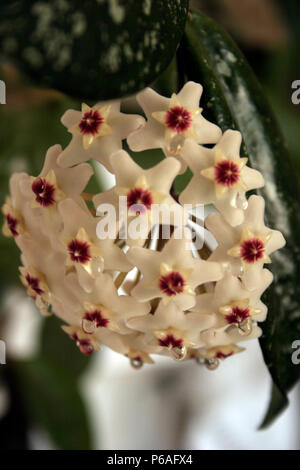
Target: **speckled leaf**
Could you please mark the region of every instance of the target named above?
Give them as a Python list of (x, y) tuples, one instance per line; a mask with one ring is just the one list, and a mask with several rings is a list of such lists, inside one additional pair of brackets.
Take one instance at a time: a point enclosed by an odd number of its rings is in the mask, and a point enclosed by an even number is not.
[(291, 358), (293, 352), (292, 342), (300, 337), (300, 254), (298, 245), (300, 229), (299, 192), (296, 179), (278, 126), (262, 89), (242, 54), (229, 36), (211, 20), (199, 12), (193, 12), (186, 25), (182, 56), (185, 61), (185, 68), (188, 78), (202, 83), (204, 87), (204, 107), (208, 112), (208, 116), (216, 121), (223, 131), (229, 128), (239, 129), (243, 136), (243, 156), (248, 157), (251, 165), (263, 174), (266, 185), (258, 192), (266, 199), (266, 225), (282, 231), (287, 242), (287, 246), (273, 255), (270, 267), (274, 275), (274, 282), (265, 295), (264, 300), (269, 308), (268, 320), (262, 324), (263, 335), (260, 341), (265, 361), (273, 378), (276, 388), (264, 425), (270, 424), (287, 403), (286, 394), (300, 377), (300, 365), (293, 364)]
[(188, 0), (85, 0), (55, 0), (48, 2), (36, 0), (3, 1), (0, 7), (0, 50), (3, 56), (15, 60), (19, 65), (37, 84), (54, 88), (79, 98), (94, 100), (115, 98), (137, 92), (154, 81), (168, 65), (173, 57), (183, 32), (188, 8)]

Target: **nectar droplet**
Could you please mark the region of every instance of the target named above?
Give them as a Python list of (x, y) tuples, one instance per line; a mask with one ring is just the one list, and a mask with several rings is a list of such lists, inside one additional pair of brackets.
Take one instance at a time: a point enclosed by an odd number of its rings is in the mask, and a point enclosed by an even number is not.
[(218, 368), (220, 362), (218, 358), (210, 358), (212, 359), (207, 359), (205, 360), (205, 364), (206, 368), (210, 370), (214, 370)]
[(252, 322), (251, 318), (246, 318), (243, 322), (239, 323), (238, 328), (239, 334), (243, 336), (247, 336), (251, 334), (253, 328), (252, 327)]
[(95, 321), (91, 321), (87, 319), (83, 319), (82, 322), (82, 329), (86, 334), (90, 334), (94, 333), (97, 328), (97, 325)]
[(184, 142), (184, 136), (180, 135), (176, 135), (178, 136), (173, 137), (168, 147), (168, 151), (173, 155), (177, 155), (181, 150), (183, 146)]
[(243, 210), (246, 210), (248, 206), (247, 198), (246, 198), (245, 194), (239, 192), (236, 198), (236, 207)]
[(141, 368), (142, 368), (143, 364), (143, 361), (141, 359), (137, 358), (131, 358), (130, 361), (131, 366), (135, 369), (137, 370)]
[(171, 354), (174, 360), (179, 361), (180, 361), (184, 360), (187, 354), (187, 348), (184, 346), (180, 347), (176, 347), (171, 349)]

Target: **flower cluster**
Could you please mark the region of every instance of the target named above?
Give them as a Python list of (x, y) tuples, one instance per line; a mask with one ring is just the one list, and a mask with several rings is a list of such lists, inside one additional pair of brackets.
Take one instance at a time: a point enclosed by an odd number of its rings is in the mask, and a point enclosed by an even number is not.
[[(222, 359), (244, 350), (237, 344), (260, 336), (261, 330), (257, 323), (266, 320), (267, 308), (259, 298), (272, 281), (272, 274), (263, 265), (271, 262), (270, 254), (285, 245), (281, 233), (264, 226), (264, 199), (258, 196), (244, 197), (247, 191), (262, 187), (264, 183), (261, 173), (247, 166), (247, 159), (240, 157), (241, 133), (229, 129), (223, 134), (217, 126), (204, 118), (199, 103), (203, 87), (193, 82), (188, 82), (179, 93), (167, 99), (148, 88), (136, 96), (147, 118), (121, 113), (119, 102), (98, 104), (91, 108), (83, 103), (81, 111), (68, 110), (62, 118), (62, 122), (73, 137), (64, 151), (58, 144), (49, 149), (40, 175), (33, 177), (25, 173), (14, 174), (10, 181), (10, 196), (2, 208), (4, 219), (3, 233), (14, 238), (22, 253), (21, 281), (44, 315), (54, 313), (67, 324), (63, 329), (74, 341), (83, 354), (89, 355), (102, 344), (128, 357), (134, 367), (153, 362), (152, 354), (167, 355), (176, 360), (194, 359), (214, 370)], [(89, 159), (97, 160), (115, 175), (116, 183), (110, 190), (93, 195), (84, 192), (93, 171)], [(210, 204), (217, 210), (206, 217), (204, 233), (210, 236), (199, 249), (191, 238), (190, 223), (196, 220), (194, 212), (185, 213), (184, 206), (194, 207)], [(132, 152), (160, 147), (166, 158), (153, 167), (144, 171), (121, 147), (125, 138)], [(100, 207), (114, 207), (116, 217), (113, 237), (99, 237), (98, 225), (107, 215)], [(164, 220), (160, 218), (154, 223), (151, 215), (156, 205), (172, 210), (169, 240), (161, 236)], [(178, 199), (172, 190), (175, 177), (184, 172), (188, 165), (194, 175)], [(141, 230), (137, 236), (121, 237), (122, 228), (127, 222), (148, 221), (147, 230)], [(126, 198), (125, 212), (119, 209), (119, 198)]]

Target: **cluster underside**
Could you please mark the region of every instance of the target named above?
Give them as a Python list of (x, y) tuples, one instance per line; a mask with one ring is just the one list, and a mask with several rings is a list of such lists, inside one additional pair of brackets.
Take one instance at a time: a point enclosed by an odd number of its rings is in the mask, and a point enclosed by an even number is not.
[[(64, 330), (74, 341), (83, 354), (89, 355), (104, 345), (128, 357), (135, 369), (153, 361), (153, 355), (164, 355), (176, 360), (194, 359), (214, 370), (222, 360), (243, 350), (241, 342), (259, 337), (261, 333), (258, 323), (266, 320), (267, 308), (261, 300), (262, 295), (272, 281), (272, 273), (263, 266), (271, 262), (270, 254), (285, 244), (281, 233), (264, 226), (264, 198), (254, 195), (247, 199), (246, 192), (262, 187), (264, 183), (262, 175), (247, 165), (247, 158), (240, 158), (241, 133), (230, 129), (222, 133), (219, 127), (204, 118), (199, 103), (202, 92), (201, 85), (189, 81), (176, 96), (165, 98), (148, 87), (136, 96), (145, 116), (120, 113), (120, 102), (99, 103), (93, 107), (83, 104), (81, 111), (68, 110), (61, 121), (73, 137), (64, 151), (58, 144), (47, 151), (42, 172), (36, 178), (23, 172), (12, 175), (10, 182), (10, 194), (2, 209), (4, 217), (3, 234), (14, 238), (21, 252), (20, 278), (29, 295), (44, 315), (55, 314), (65, 322)], [(96, 194), (86, 193), (85, 189), (94, 171), (89, 160), (99, 162), (115, 175), (115, 185), (107, 191)], [(132, 152), (161, 148), (165, 158), (154, 167), (144, 170), (121, 148), (125, 138)], [(189, 166), (193, 177), (179, 196), (174, 196), (173, 185), (176, 176), (183, 173)], [(113, 209), (115, 219), (108, 237), (103, 236), (103, 227), (107, 225), (109, 208)], [(210, 208), (204, 221), (197, 217), (197, 207)], [(169, 236), (162, 237), (166, 214), (169, 215)], [(164, 208), (154, 217), (155, 208)], [(129, 225), (136, 230), (123, 232)], [(125, 208), (119, 204), (125, 200)]]

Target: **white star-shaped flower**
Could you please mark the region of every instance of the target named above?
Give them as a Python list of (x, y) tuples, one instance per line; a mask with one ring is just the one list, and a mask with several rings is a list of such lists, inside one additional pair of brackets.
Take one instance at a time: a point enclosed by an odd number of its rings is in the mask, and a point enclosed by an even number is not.
[(118, 270), (128, 272), (132, 267), (128, 261), (123, 251), (114, 244), (114, 241), (108, 238), (99, 240), (96, 235), (96, 227), (99, 220), (84, 210), (71, 199), (65, 199), (59, 203), (59, 211), (63, 221), (64, 227), (60, 236), (61, 244), (61, 249), (65, 254), (65, 263), (67, 268), (75, 268), (82, 287), (88, 291), (91, 289), (92, 279), (105, 269), (112, 270)]
[(3, 230), (7, 235), (14, 234), (14, 238), (17, 245), (19, 246), (19, 234), (37, 237), (47, 243), (47, 238), (44, 234), (44, 229), (41, 218), (31, 207), (32, 199), (32, 195), (24, 194), (22, 190), (25, 179), (27, 182), (29, 177), (26, 173), (14, 173), (10, 179), (10, 197), (6, 202), (2, 209), (5, 219)]
[(271, 262), (269, 255), (284, 246), (285, 242), (281, 232), (267, 228), (264, 223), (264, 214), (265, 202), (262, 197), (253, 195), (249, 198), (248, 207), (245, 211), (245, 218), (243, 224), (233, 227), (228, 224), (223, 217), (217, 214), (210, 214), (206, 219), (206, 228), (213, 233), (219, 245), (209, 258), (210, 261), (216, 261), (220, 262), (225, 270), (229, 270), (233, 274), (237, 276), (241, 276), (245, 287), (250, 290), (255, 289), (263, 282), (262, 276), (263, 264)]
[(100, 273), (97, 277), (93, 286), (91, 293), (83, 295), (81, 303), (82, 307), (79, 313), (82, 321), (82, 328), (87, 333), (93, 333), (99, 328), (107, 328), (113, 331), (119, 332), (123, 334), (129, 334), (132, 332), (126, 325), (126, 321), (134, 316), (144, 316), (150, 311), (150, 304), (147, 302), (138, 302), (130, 296), (124, 295), (119, 295), (111, 275)]
[(222, 270), (218, 263), (212, 263), (194, 258), (190, 249), (187, 249), (188, 241), (185, 237), (178, 239), (173, 237), (166, 244), (161, 252), (157, 252), (147, 249), (139, 247), (132, 247), (127, 254), (128, 259), (142, 272), (143, 278), (132, 291), (132, 295), (138, 299), (144, 301), (162, 297), (164, 304), (174, 302), (183, 309), (187, 309), (195, 305), (195, 288), (201, 284), (221, 279), (222, 275)]
[(221, 136), (221, 131), (218, 126), (206, 120), (202, 115), (202, 109), (198, 107), (203, 88), (201, 85), (194, 82), (187, 82), (177, 96), (175, 93), (171, 98), (166, 98), (160, 95), (150, 88), (147, 88), (137, 95), (137, 100), (147, 116), (147, 121), (144, 127), (130, 134), (127, 140), (130, 148), (135, 151), (140, 151), (153, 148), (161, 148), (167, 157), (171, 155), (178, 157), (183, 164), (182, 171), (184, 170), (185, 165), (181, 158), (181, 151), (186, 139), (191, 139), (200, 144), (205, 144), (216, 143)]
[[(27, 288), (31, 290), (29, 294), (32, 297), (36, 297), (36, 303), (41, 297), (48, 305), (54, 302), (62, 302), (68, 311), (78, 308), (78, 302), (75, 295), (76, 291), (70, 289), (66, 283), (65, 270), (65, 254), (53, 249), (49, 241), (42, 240), (25, 235), (18, 237), (18, 245), (22, 253), (22, 262), (24, 267), (20, 268), (23, 283)], [(44, 290), (43, 286), (41, 290), (46, 292), (40, 295), (34, 296), (32, 290), (37, 286), (37, 293), (43, 283), (47, 286)], [(27, 272), (29, 275), (27, 280), (26, 278)], [(37, 306), (41, 309), (41, 304)]]
[(69, 326), (64, 325), (62, 328), (75, 342), (81, 353), (88, 356), (92, 354), (96, 350), (101, 350), (98, 340), (93, 335), (89, 335), (85, 333), (79, 328), (73, 325)]
[(260, 299), (263, 293), (272, 281), (273, 277), (270, 271), (264, 269), (262, 273), (262, 283), (255, 289), (251, 291), (247, 290), (239, 279), (229, 273), (225, 273), (225, 277), (216, 283), (214, 291), (202, 294), (196, 297), (196, 305), (190, 310), (201, 313), (208, 313), (215, 314), (215, 323), (212, 328), (224, 330), (226, 328), (236, 327), (241, 336), (249, 336), (252, 332), (253, 321), (264, 321), (267, 314), (267, 307)]
[[(111, 163), (116, 179), (116, 185), (108, 191), (96, 195), (93, 200), (95, 207), (100, 214), (101, 204), (111, 204), (115, 209), (120, 231), (126, 221), (128, 230), (124, 234), (128, 244), (144, 244), (149, 232), (157, 223), (177, 226), (180, 225), (185, 225), (187, 216), (185, 216), (183, 208), (171, 197), (170, 190), (173, 182), (180, 168), (179, 162), (173, 158), (167, 158), (148, 170), (144, 170), (132, 160), (126, 151), (119, 151), (111, 157)], [(121, 196), (125, 198), (125, 211), (119, 211)], [(141, 227), (141, 232), (133, 230), (139, 223)], [(131, 222), (138, 217), (134, 222), (134, 226)], [(131, 234), (130, 225), (133, 229)]]
[(218, 365), (220, 360), (224, 360), (229, 357), (233, 355), (244, 351), (246, 349), (240, 347), (236, 344), (230, 343), (231, 344), (220, 345), (204, 349), (200, 349), (198, 357), (202, 358), (206, 361), (208, 369), (214, 370)]
[(242, 223), (244, 218), (244, 212), (245, 192), (254, 189), (262, 187), (264, 184), (263, 176), (257, 171), (245, 166), (247, 162), (247, 158), (240, 158), (239, 153), (242, 138), (240, 132), (229, 130), (224, 133), (222, 137), (215, 147), (211, 149), (206, 148), (198, 145), (194, 142), (189, 140), (185, 143), (182, 153), (183, 158), (191, 169), (193, 173), (193, 177), (188, 185), (181, 194), (179, 199), (181, 204), (213, 204), (230, 224), (234, 226)]
[(25, 233), (25, 226), (23, 217), (20, 211), (13, 206), (11, 198), (7, 196), (5, 203), (2, 207), (2, 212), (4, 216), (4, 223), (2, 229), (3, 235), (7, 237), (16, 237), (21, 234)]
[(143, 125), (144, 120), (141, 116), (125, 114), (120, 112), (120, 102), (116, 101), (104, 104), (98, 104), (91, 108), (84, 104), (82, 106), (82, 111), (69, 110), (63, 115), (62, 120), (63, 125), (67, 127), (68, 131), (72, 134), (72, 140), (59, 157), (58, 162), (60, 166), (66, 167), (92, 159), (96, 160), (104, 164), (109, 171), (111, 171), (110, 163), (109, 159), (112, 154), (122, 149), (122, 140), (126, 138), (130, 133), (136, 130)]
[(30, 206), (33, 210), (31, 215), (40, 221), (40, 229), (47, 239), (51, 233), (56, 240), (57, 235), (61, 229), (61, 217), (57, 210), (57, 204), (62, 200), (66, 198), (71, 198), (84, 209), (87, 210), (84, 200), (81, 195), (89, 180), (93, 173), (93, 169), (88, 163), (84, 163), (71, 168), (61, 168), (57, 163), (58, 156), (61, 154), (61, 145), (54, 145), (47, 152), (41, 173), (36, 177), (25, 175), (19, 181), (20, 190), (25, 199), (30, 201)]
[(179, 360), (184, 359), (189, 348), (195, 348), (202, 345), (200, 338), (200, 332), (212, 326), (214, 322), (214, 315), (202, 314), (190, 312), (183, 312), (175, 303), (171, 303), (165, 307), (161, 302), (154, 314), (150, 314), (129, 320), (127, 323), (130, 327), (146, 334), (144, 341), (152, 347), (154, 353), (163, 353), (170, 354), (174, 359)]

